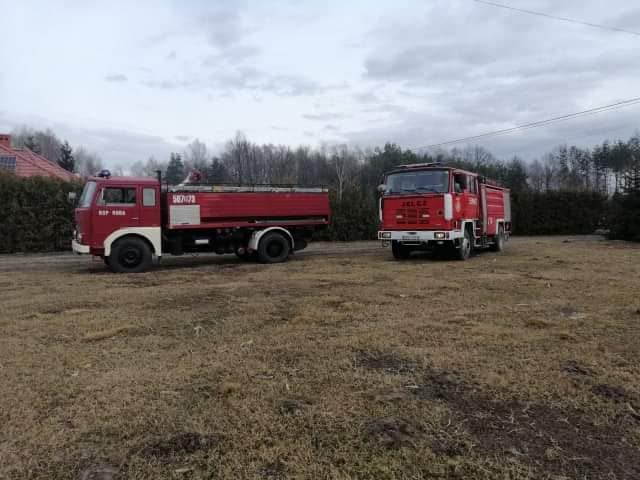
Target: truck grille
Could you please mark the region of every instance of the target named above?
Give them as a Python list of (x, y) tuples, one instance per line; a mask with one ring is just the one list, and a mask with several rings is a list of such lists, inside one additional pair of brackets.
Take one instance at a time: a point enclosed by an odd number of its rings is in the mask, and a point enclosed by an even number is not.
[(396, 210), (396, 223), (403, 225), (429, 224), (429, 213), (428, 209), (402, 208)]

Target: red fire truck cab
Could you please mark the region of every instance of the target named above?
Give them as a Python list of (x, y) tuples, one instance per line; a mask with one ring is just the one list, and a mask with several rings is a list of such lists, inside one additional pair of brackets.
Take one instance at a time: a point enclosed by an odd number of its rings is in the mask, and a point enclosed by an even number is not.
[(159, 178), (112, 177), (105, 175), (88, 179), (75, 212), (75, 229), (72, 247), (75, 252), (101, 257), (112, 270), (118, 272), (140, 272), (149, 268), (154, 255), (159, 258), (165, 253), (176, 255), (201, 252), (234, 253), (244, 259), (256, 258), (265, 263), (284, 262), (292, 252), (306, 247), (307, 240), (315, 229), (325, 227), (329, 222), (330, 214), (328, 192), (323, 188), (186, 184), (170, 187), (162, 184)]
[(487, 247), (497, 251), (502, 250), (511, 232), (511, 218), (510, 191), (489, 182), (478, 174), (437, 164), (413, 164), (401, 166), (385, 174), (383, 183), (379, 188), (380, 194), (379, 207), (381, 227), (377, 237), (386, 244), (391, 243), (393, 255), (397, 259), (407, 259), (413, 250), (430, 250), (447, 246), (452, 248), (458, 259), (466, 260), (475, 248)]

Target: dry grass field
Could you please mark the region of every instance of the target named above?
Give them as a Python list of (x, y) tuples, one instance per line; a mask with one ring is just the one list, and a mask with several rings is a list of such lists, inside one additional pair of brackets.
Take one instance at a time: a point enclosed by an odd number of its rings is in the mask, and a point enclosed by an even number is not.
[(134, 275), (112, 275), (99, 263), (69, 255), (0, 257), (0, 479), (325, 479), (639, 479), (640, 470), (640, 247), (588, 237), (558, 238), (513, 238), (504, 254), (482, 253), (465, 263), (421, 258), (398, 262), (376, 244), (314, 245), (285, 264), (267, 266), (221, 257), (167, 259), (150, 273)]

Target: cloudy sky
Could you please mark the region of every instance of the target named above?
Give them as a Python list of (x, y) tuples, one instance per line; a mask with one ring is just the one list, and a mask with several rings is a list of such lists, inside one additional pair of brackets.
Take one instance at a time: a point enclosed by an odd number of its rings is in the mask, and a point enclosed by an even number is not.
[[(24, 124), (39, 128), (49, 128), (76, 145), (81, 144), (101, 154), (108, 164), (126, 164), (152, 156), (165, 159), (171, 150), (181, 151), (189, 141), (199, 137), (214, 151), (240, 130), (252, 141), (296, 145), (344, 142), (364, 147), (396, 142), (405, 147), (417, 147), (544, 119), (640, 96), (640, 36), (601, 30), (487, 6), (471, 0), (291, 1), (156, 0), (95, 2), (79, 1), (0, 0), (3, 33), (0, 48), (0, 130), (9, 130)], [(626, 138), (640, 127), (639, 105), (565, 123), (477, 142), (502, 156), (520, 155), (528, 160), (562, 142), (593, 145), (606, 138)], [(640, 3), (627, 0), (499, 0), (513, 6), (640, 32)]]

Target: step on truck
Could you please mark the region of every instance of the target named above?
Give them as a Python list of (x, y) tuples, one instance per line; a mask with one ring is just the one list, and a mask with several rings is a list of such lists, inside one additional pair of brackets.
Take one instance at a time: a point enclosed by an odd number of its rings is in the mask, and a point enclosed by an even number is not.
[(511, 233), (511, 214), (510, 191), (475, 173), (434, 163), (400, 166), (386, 173), (379, 188), (379, 205), (380, 229), (377, 236), (385, 246), (391, 245), (393, 256), (397, 259), (406, 259), (415, 251), (430, 251), (448, 249), (458, 259), (466, 261), (475, 249), (486, 248), (496, 251), (502, 251)]
[(178, 255), (189, 253), (214, 252), (219, 254), (234, 253), (242, 259), (255, 259), (265, 263), (283, 262), (295, 251), (305, 248), (314, 230), (326, 227), (330, 220), (329, 194), (326, 188), (262, 185), (239, 186), (185, 183), (175, 186), (163, 185), (161, 178), (112, 177), (107, 170), (87, 180), (75, 212), (75, 230), (72, 245), (73, 252), (100, 257), (115, 272), (141, 272), (150, 268), (154, 256), (159, 259), (165, 254)]

